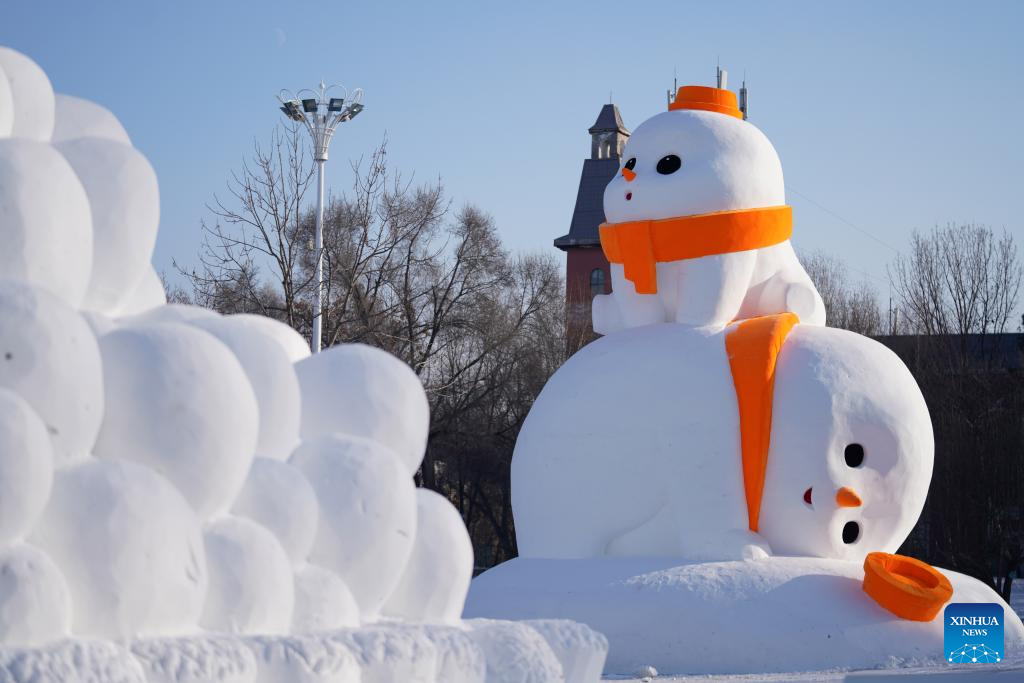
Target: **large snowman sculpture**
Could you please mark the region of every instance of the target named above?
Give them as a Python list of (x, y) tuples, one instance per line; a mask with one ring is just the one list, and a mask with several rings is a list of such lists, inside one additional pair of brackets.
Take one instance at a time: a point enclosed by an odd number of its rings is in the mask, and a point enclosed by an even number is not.
[(602, 246), (612, 265), (613, 293), (594, 301), (594, 328), (611, 333), (580, 350), (547, 382), (521, 429), (512, 464), (512, 501), (520, 557), (478, 577), (471, 590), (466, 614), (506, 618), (564, 617), (584, 621), (610, 638), (607, 673), (626, 674), (651, 664), (663, 673), (753, 673), (945, 663), (942, 610), (948, 602), (998, 602), (1004, 609), (1007, 651), (1024, 647), (1024, 625), (993, 591), (974, 579), (895, 554), (921, 515), (932, 471), (935, 446), (927, 406), (912, 376), (896, 355), (870, 338), (825, 326), (821, 300), (793, 253), (779, 159), (766, 137), (739, 117), (733, 93), (715, 88), (683, 87), (668, 110), (641, 124), (625, 149), (622, 168), (604, 192), (607, 223), (601, 226)]

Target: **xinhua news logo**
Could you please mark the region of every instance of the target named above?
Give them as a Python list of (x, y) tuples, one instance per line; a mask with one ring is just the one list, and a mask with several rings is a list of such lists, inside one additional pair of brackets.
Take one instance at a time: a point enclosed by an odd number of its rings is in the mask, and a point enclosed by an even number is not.
[(1002, 605), (993, 603), (951, 603), (944, 608), (944, 643), (946, 660), (951, 663), (996, 663), (1002, 661), (1004, 654), (1004, 614)]

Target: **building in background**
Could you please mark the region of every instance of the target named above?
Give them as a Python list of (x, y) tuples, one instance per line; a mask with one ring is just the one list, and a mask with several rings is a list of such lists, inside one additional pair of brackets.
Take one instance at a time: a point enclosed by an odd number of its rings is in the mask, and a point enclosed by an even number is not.
[(605, 188), (618, 170), (622, 151), (631, 132), (624, 125), (618, 108), (610, 103), (603, 106), (595, 123), (588, 129), (592, 139), (590, 157), (584, 161), (576, 201), (568, 234), (554, 240), (554, 246), (566, 252), (566, 291), (567, 339), (571, 348), (577, 348), (594, 338), (591, 317), (591, 303), (594, 295), (611, 293), (609, 264), (601, 249), (598, 228), (604, 221), (603, 196)]

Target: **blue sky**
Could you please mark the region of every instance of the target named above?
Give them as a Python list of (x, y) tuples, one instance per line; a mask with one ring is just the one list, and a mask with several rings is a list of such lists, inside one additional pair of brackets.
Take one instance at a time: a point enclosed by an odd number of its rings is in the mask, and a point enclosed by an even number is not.
[(258, 140), (265, 140), (280, 117), (274, 97), (279, 89), (313, 86), (322, 78), (365, 88), (366, 112), (340, 130), (333, 144), (327, 186), (338, 194), (352, 180), (346, 159), (368, 153), (388, 133), (393, 165), (425, 182), (440, 176), (457, 203), (474, 202), (494, 216), (508, 245), (519, 250), (552, 250), (551, 240), (567, 231), (582, 161), (590, 153), (587, 129), (611, 92), (630, 129), (661, 109), (675, 69), (681, 84), (713, 84), (716, 58), (728, 69), (734, 88), (746, 72), (752, 121), (769, 135), (781, 155), (796, 217), (795, 244), (803, 250), (823, 249), (844, 258), (856, 276), (864, 272), (886, 301), (886, 263), (905, 245), (911, 230), (949, 221), (973, 221), (1007, 229), (1024, 243), (1024, 226), (1018, 205), (1023, 183), (1024, 137), (1021, 133), (1024, 2), (729, 2), (408, 2), (50, 2), (5, 3), (0, 42), (23, 51), (42, 65), (59, 91), (90, 98), (112, 109), (157, 170), (161, 185), (162, 219), (155, 264), (170, 274), (172, 258), (189, 265), (195, 258), (205, 206)]

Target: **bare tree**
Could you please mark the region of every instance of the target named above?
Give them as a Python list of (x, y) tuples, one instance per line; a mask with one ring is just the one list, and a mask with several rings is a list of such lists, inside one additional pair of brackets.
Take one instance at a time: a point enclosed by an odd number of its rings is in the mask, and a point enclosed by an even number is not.
[(851, 286), (846, 265), (840, 260), (822, 251), (818, 251), (808, 255), (802, 255), (801, 260), (804, 267), (822, 298), (825, 306), (828, 326), (846, 329), (869, 336), (880, 335), (883, 331), (881, 313), (876, 292), (866, 281)]

